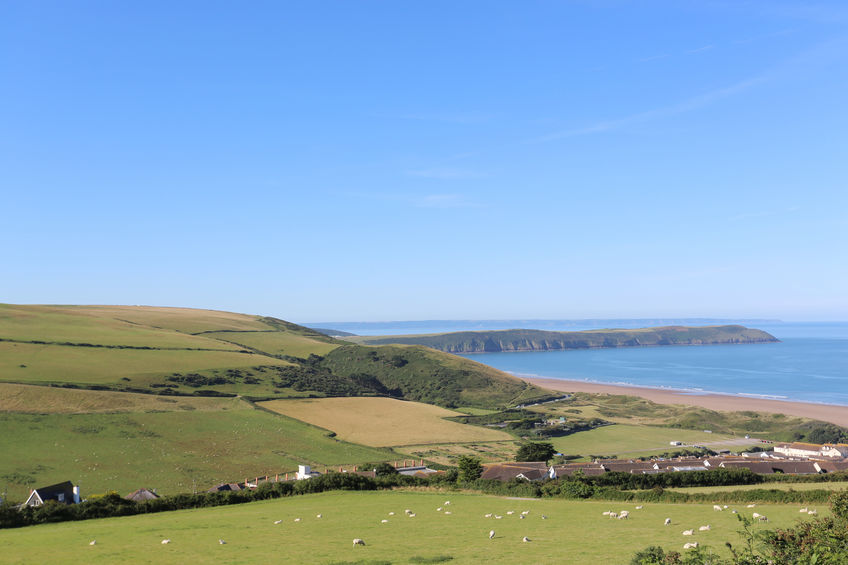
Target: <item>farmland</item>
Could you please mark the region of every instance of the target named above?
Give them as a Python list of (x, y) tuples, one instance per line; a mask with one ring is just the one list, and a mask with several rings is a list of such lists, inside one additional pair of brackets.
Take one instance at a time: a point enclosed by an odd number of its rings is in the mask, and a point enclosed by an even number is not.
[(329, 437), (325, 431), (286, 417), (255, 409), (244, 401), (235, 399), (202, 399), (197, 405), (177, 399), (169, 411), (167, 405), (141, 412), (76, 414), (38, 414), (0, 413), (0, 428), (4, 429), (0, 443), (0, 487), (12, 499), (25, 499), (28, 488), (73, 479), (87, 495), (113, 490), (125, 494), (143, 486), (169, 494), (206, 489), (219, 482), (242, 481), (246, 477), (296, 470), (298, 464), (327, 465), (350, 464), (391, 459), (395, 456), (390, 452), (340, 441)]
[(340, 439), (365, 445), (379, 447), (429, 443), (495, 441), (512, 439), (509, 435), (500, 431), (448, 421), (444, 419), (459, 413), (430, 405), (387, 398), (331, 398), (325, 399), (279, 400), (260, 403), (260, 406), (335, 432)]
[[(326, 493), (214, 508), (35, 526), (21, 529), (0, 531), (5, 563), (153, 562), (160, 563), (209, 563), (328, 562), (368, 560), (407, 563), (440, 557), (452, 559), (452, 563), (478, 563), (482, 556), (492, 563), (626, 563), (635, 551), (653, 544), (680, 551), (685, 541), (696, 541), (727, 557), (724, 541), (738, 542), (739, 523), (731, 512), (714, 512), (710, 505), (646, 504), (643, 510), (636, 510), (632, 504), (569, 501), (558, 499), (520, 500), (472, 494), (393, 491), (376, 493)], [(798, 505), (758, 505), (759, 512), (769, 515), (769, 525), (755, 525), (755, 529), (792, 526), (799, 518)], [(601, 511), (629, 508), (630, 520), (609, 520)], [(691, 538), (682, 537), (681, 531), (693, 527), (697, 534)], [(366, 547), (352, 547), (352, 538), (365, 539)], [(488, 512), (504, 516), (502, 521), (484, 517)], [(710, 524), (710, 531), (698, 532), (698, 526)], [(530, 511), (526, 520), (517, 519), (523, 510)], [(663, 527), (664, 518), (671, 517), (673, 526)], [(417, 516), (405, 517), (404, 510), (411, 509)], [(487, 539), (491, 528), (496, 532), (494, 539)], [(593, 531), (592, 541), (587, 539), (586, 530)], [(161, 545), (161, 539), (171, 539), (171, 544)], [(453, 513), (437, 512), (437, 506)], [(524, 535), (533, 541), (522, 544)]]

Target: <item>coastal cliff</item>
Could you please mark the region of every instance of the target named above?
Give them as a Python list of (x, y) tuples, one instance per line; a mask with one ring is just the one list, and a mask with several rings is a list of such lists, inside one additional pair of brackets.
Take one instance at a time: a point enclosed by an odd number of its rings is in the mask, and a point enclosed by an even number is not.
[(393, 344), (409, 344), (422, 345), (449, 353), (473, 353), (515, 351), (537, 351), (681, 345), (745, 344), (779, 342), (775, 337), (764, 331), (736, 325), (694, 327), (675, 326), (635, 329), (612, 329), (564, 332), (527, 329), (457, 332), (438, 334), (395, 336), (379, 336), (368, 338), (360, 338), (359, 342), (368, 345)]

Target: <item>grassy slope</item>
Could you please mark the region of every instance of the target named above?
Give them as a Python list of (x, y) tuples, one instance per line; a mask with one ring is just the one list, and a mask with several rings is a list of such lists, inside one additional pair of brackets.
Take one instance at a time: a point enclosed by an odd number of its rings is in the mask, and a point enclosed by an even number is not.
[(324, 364), (336, 374), (346, 376), (360, 374), (375, 375), (388, 389), (399, 389), (406, 399), (435, 404), (448, 407), (465, 406), (487, 408), (495, 406), (507, 406), (550, 395), (549, 391), (536, 387), (490, 367), (463, 358), (448, 355), (419, 346), (394, 346), (368, 347), (348, 345), (336, 349), (327, 355)]
[[(327, 493), (232, 506), (47, 525), (0, 531), (4, 563), (113, 563), (117, 562), (194, 563), (319, 563), (382, 560), (394, 563), (409, 563), (412, 557), (450, 556), (455, 564), (479, 563), (483, 557), (488, 563), (627, 563), (634, 552), (651, 544), (680, 551), (685, 541), (696, 541), (727, 557), (726, 540), (738, 545), (739, 524), (731, 512), (715, 513), (709, 504), (672, 505), (664, 504), (647, 505), (640, 511), (630, 504), (557, 500), (512, 500), (483, 495), (395, 492), (373, 493)], [(769, 524), (755, 524), (754, 530), (791, 526), (799, 518), (798, 505), (758, 505), (757, 510), (769, 516)], [(626, 509), (631, 512), (629, 520), (609, 520), (602, 511)], [(709, 523), (712, 530), (685, 539), (680, 532)], [(452, 515), (435, 511), (448, 497)], [(365, 539), (366, 547), (352, 547), (352, 538)], [(503, 520), (485, 519), (486, 512), (505, 516)], [(409, 508), (417, 514), (414, 518), (404, 517), (403, 510)], [(531, 511), (526, 520), (516, 518), (523, 509)], [(674, 522), (669, 528), (661, 525), (667, 516)], [(496, 531), (495, 539), (487, 538), (490, 528)], [(522, 536), (528, 536), (533, 542), (522, 543)], [(159, 543), (166, 538), (172, 541), (167, 546)], [(88, 546), (91, 539), (97, 539), (97, 546)], [(226, 545), (219, 545), (217, 539), (226, 539)]]
[(777, 341), (774, 337), (765, 332), (736, 325), (694, 327), (672, 326), (665, 327), (636, 329), (593, 330), (573, 332), (562, 332), (524, 329), (489, 331), (457, 332), (438, 334), (403, 336), (384, 336), (348, 338), (353, 342), (370, 345), (387, 344), (417, 344), (452, 353), (463, 353), (509, 351), (550, 350), (645, 346), (668, 345), (691, 345), (737, 343), (751, 343)]
[(372, 446), (397, 446), (434, 443), (457, 442), (500, 441), (514, 439), (507, 434), (497, 430), (461, 424), (443, 419), (460, 413), (430, 405), (387, 398), (327, 398), (325, 399), (277, 400), (260, 403), (262, 407), (333, 431), (344, 440)]
[(209, 488), (220, 481), (240, 481), (249, 476), (296, 470), (297, 464), (332, 465), (384, 460), (394, 458), (390, 452), (347, 443), (328, 437), (326, 431), (286, 417), (255, 409), (246, 402), (235, 399), (203, 399), (207, 404), (199, 409), (174, 398), (175, 403), (140, 412), (77, 414), (43, 414), (0, 413), (0, 428), (3, 432), (0, 466), (0, 490), (6, 490), (11, 499), (24, 499), (30, 486), (41, 486), (71, 479), (88, 494), (116, 490), (124, 494), (140, 487), (157, 488), (166, 494)]

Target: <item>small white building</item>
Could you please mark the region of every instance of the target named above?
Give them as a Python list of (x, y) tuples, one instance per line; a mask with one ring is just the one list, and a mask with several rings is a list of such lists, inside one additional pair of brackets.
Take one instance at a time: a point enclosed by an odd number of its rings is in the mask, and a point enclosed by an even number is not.
[(299, 465), (298, 470), (295, 476), (296, 480), (302, 480), (309, 479), (315, 477), (320, 476), (320, 472), (312, 471), (310, 465)]

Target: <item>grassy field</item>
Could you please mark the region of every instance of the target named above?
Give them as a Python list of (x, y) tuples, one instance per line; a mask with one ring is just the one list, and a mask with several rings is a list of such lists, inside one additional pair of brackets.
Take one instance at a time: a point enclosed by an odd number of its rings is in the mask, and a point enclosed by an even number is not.
[(204, 337), (230, 342), (241, 345), (274, 355), (286, 355), (305, 358), (312, 354), (324, 356), (340, 345), (324, 342), (305, 336), (282, 332), (256, 331), (242, 332), (212, 332), (204, 334)]
[(31, 488), (68, 480), (80, 485), (86, 495), (111, 490), (126, 494), (140, 487), (156, 488), (165, 493), (191, 492), (195, 489), (204, 490), (220, 482), (242, 481), (246, 477), (296, 470), (298, 464), (305, 463), (315, 466), (347, 464), (396, 459), (398, 455), (391, 452), (344, 442), (328, 437), (325, 431), (286, 417), (255, 409), (246, 402), (235, 399), (219, 399), (216, 411), (209, 404), (204, 411), (177, 399), (178, 411), (162, 411), (158, 408), (142, 412), (102, 414), (32, 414), (0, 413), (0, 454), (0, 492), (7, 492), (10, 499), (23, 500)]
[[(739, 524), (731, 512), (714, 512), (709, 505), (647, 505), (640, 511), (631, 504), (553, 500), (518, 500), (479, 495), (392, 491), (375, 493), (327, 493), (233, 506), (46, 525), (0, 531), (3, 563), (238, 563), (304, 562), (315, 563), (387, 561), (393, 563), (426, 562), (439, 556), (452, 558), (451, 563), (600, 563), (627, 563), (634, 552), (651, 544), (680, 551), (686, 541), (697, 541), (726, 556), (725, 540), (737, 544)], [(758, 505), (759, 512), (770, 516), (768, 525), (756, 524), (755, 530), (790, 526), (800, 518), (796, 505)], [(630, 520), (609, 520), (602, 511), (630, 509)], [(367, 546), (352, 547), (353, 538), (363, 538)], [(694, 527), (696, 535), (684, 538), (681, 531)], [(504, 516), (502, 520), (483, 517), (487, 512)], [(699, 533), (698, 526), (709, 524), (712, 530)], [(518, 515), (529, 510), (528, 519), (518, 520)], [(672, 518), (672, 526), (663, 527), (665, 517)], [(406, 517), (403, 510), (411, 509), (417, 516)], [(452, 511), (450, 515), (436, 511), (437, 507)], [(489, 539), (488, 531), (495, 530), (495, 539)], [(169, 545), (160, 544), (162, 539), (171, 539)], [(523, 544), (524, 535), (533, 541)]]
[(789, 491), (827, 490), (836, 491), (848, 489), (848, 482), (836, 482), (785, 483), (781, 482), (771, 482), (753, 485), (742, 485), (718, 487), (697, 487), (675, 488), (667, 488), (667, 490), (689, 493), (701, 493), (755, 490), (759, 489)]
[(340, 439), (370, 446), (396, 446), (432, 443), (511, 440), (510, 435), (497, 430), (451, 422), (443, 419), (460, 413), (430, 405), (387, 398), (327, 398), (323, 399), (277, 400), (260, 403), (261, 407), (334, 431)]
[(175, 396), (157, 396), (144, 394), (104, 391), (79, 390), (7, 383), (0, 383), (0, 412), (13, 412), (35, 414), (66, 414), (165, 411), (196, 410), (222, 410), (232, 406), (234, 402), (230, 399)]
[(160, 376), (174, 372), (189, 372), (220, 368), (235, 368), (262, 365), (290, 365), (288, 362), (256, 354), (218, 351), (112, 349), (0, 342), (0, 381), (25, 383), (68, 382), (87, 384), (106, 384), (119, 383), (123, 377), (146, 384), (151, 380), (161, 380)]
[[(636, 425), (616, 424), (549, 440), (559, 452), (569, 455), (620, 455), (626, 457), (641, 456), (647, 454), (668, 452), (688, 447), (694, 444), (707, 446), (715, 450), (722, 448), (740, 449), (745, 445), (753, 445), (756, 441), (744, 441), (740, 444), (737, 438), (727, 435), (700, 431)], [(683, 441), (687, 446), (671, 446), (670, 441)]]
[(518, 448), (517, 441), (499, 441), (460, 443), (428, 444), (399, 446), (395, 449), (399, 452), (419, 458), (427, 459), (444, 465), (456, 465), (456, 460), (461, 456), (465, 455), (479, 458), (483, 462), (492, 462), (513, 461)]

